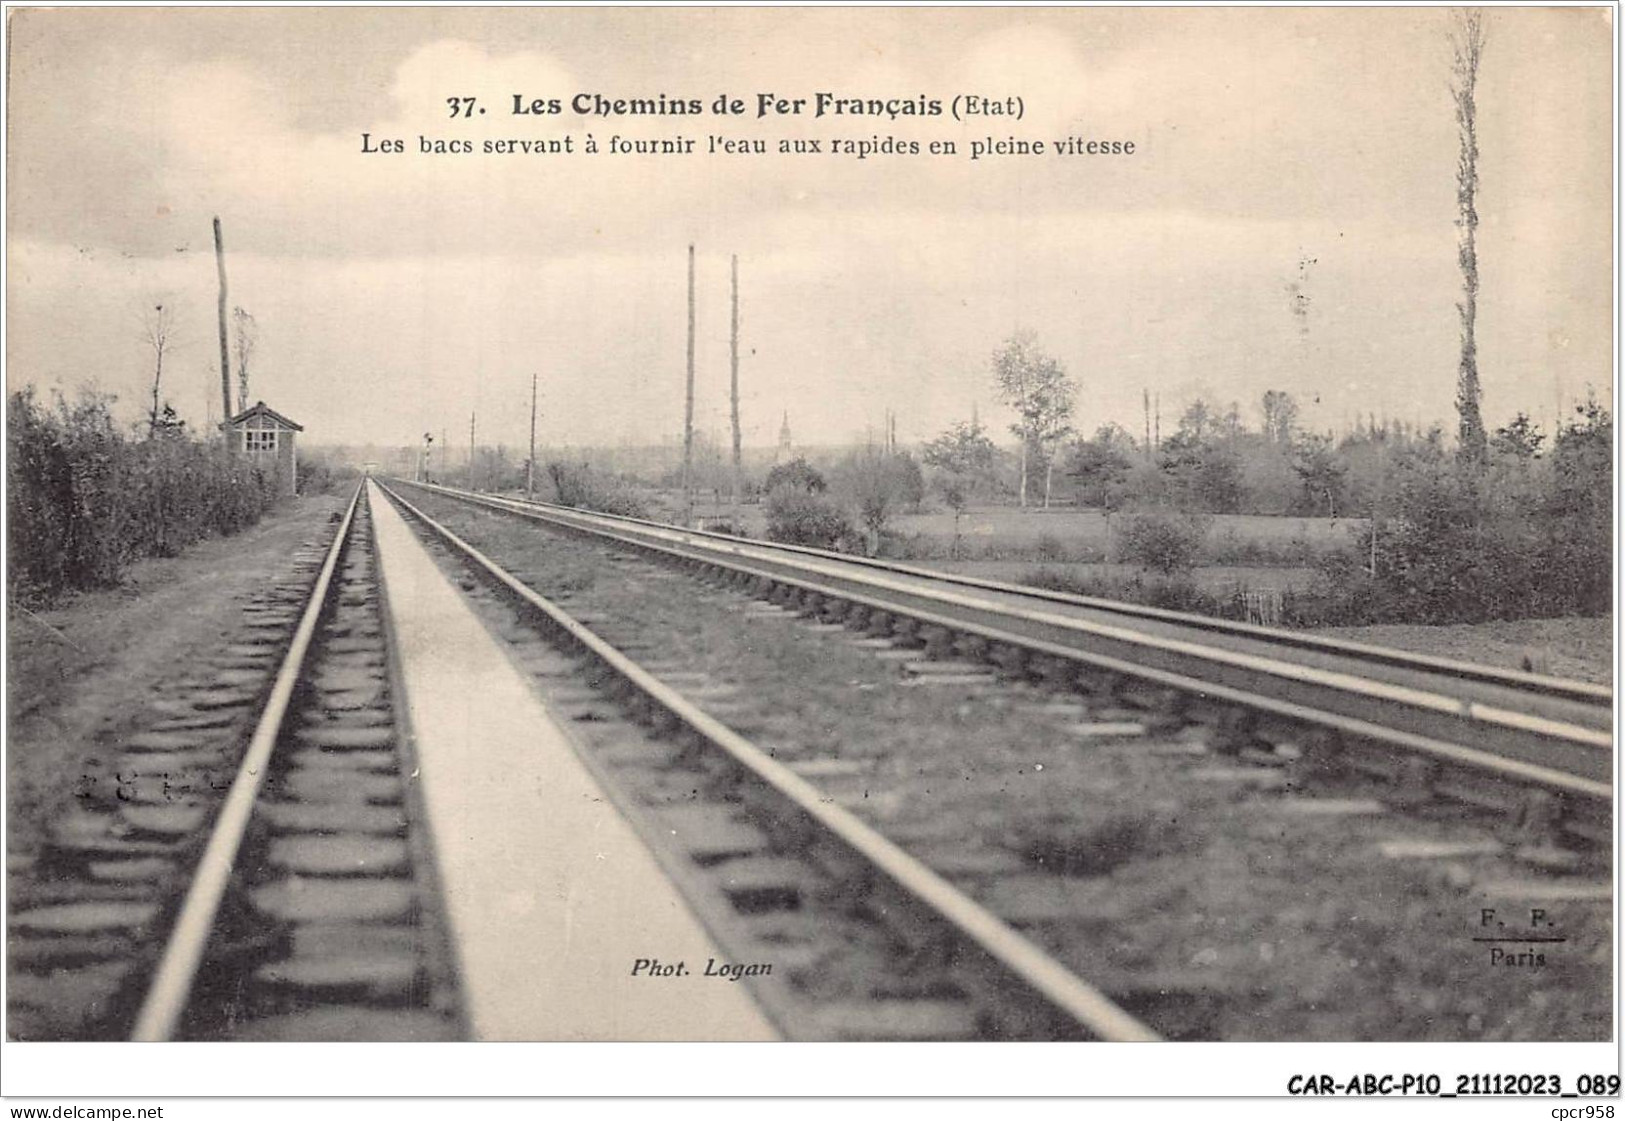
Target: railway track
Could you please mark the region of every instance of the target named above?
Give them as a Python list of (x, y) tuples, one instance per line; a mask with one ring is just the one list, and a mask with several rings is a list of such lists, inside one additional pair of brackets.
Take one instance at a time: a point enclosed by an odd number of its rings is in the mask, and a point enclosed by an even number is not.
[[(702, 566), (624, 538), (526, 532), (516, 518), (430, 493), (426, 504), (450, 515), (498, 559), (446, 561), (468, 587), (475, 571), (504, 604), (487, 623), (500, 634), (525, 633), (539, 591), (611, 644), (639, 659), (666, 694), (687, 702), (718, 729), (742, 734), (815, 788), (824, 802), (850, 811), (1153, 1031), (1175, 1038), (1255, 1037), (1263, 988), (1288, 984), (1270, 946), (1341, 942), (1338, 932), (1302, 930), (1310, 891), (1350, 914), (1398, 897), (1414, 923), (1437, 928), (1455, 895), (1573, 900), (1580, 946), (1606, 929), (1607, 884), (1590, 878), (1607, 854), (1574, 832), (1575, 817), (1529, 811), (1543, 802), (1524, 784), (1492, 788), (1517, 814), (1452, 810), (1445, 780), (1338, 743), (1360, 768), (1311, 765), (1318, 746), (1291, 723), (1239, 723), (1210, 697), (1169, 706), (1170, 689), (1147, 689), (1126, 673), (1102, 684), (1007, 650), (967, 650), (956, 632), (934, 633), (893, 613), (845, 613), (784, 583)], [(571, 686), (550, 701), (590, 732), (606, 719), (606, 699), (653, 730), (649, 746), (606, 748), (604, 769), (667, 822), (651, 835), (700, 831), (699, 858), (725, 867), (730, 853), (796, 853), (807, 843), (798, 832), (746, 841), (729, 831), (789, 817), (782, 809), (739, 810), (739, 764), (719, 764), (721, 776), (692, 781), (700, 735), (617, 673), (598, 672), (599, 689), (583, 698)], [(1253, 924), (1263, 959), (1225, 971), (1231, 952), (1189, 942), (1213, 924)], [(1369, 1028), (1331, 1027), (1309, 1014), (1285, 1038), (1384, 1038), (1393, 1029), (1387, 1007)], [(1197, 891), (1187, 919), (1166, 913), (1184, 887), (1215, 875), (1236, 881), (1234, 891)], [(916, 982), (912, 994), (952, 989), (963, 969)], [(965, 1038), (963, 1008), (928, 1038)], [(550, 654), (537, 679), (578, 678)], [(1308, 828), (1312, 854), (1275, 838)], [(846, 865), (832, 882), (866, 884), (874, 878)], [(788, 896), (804, 891), (783, 868), (769, 870)], [(1303, 960), (1300, 982), (1325, 987), (1317, 964)], [(973, 1038), (1023, 1037), (1020, 1030), (967, 1033)], [(1029, 1037), (1060, 1038), (1052, 1020)], [(1352, 963), (1372, 951), (1331, 950)], [(955, 784), (974, 782), (975, 795), (956, 795)], [(1570, 963), (1583, 975), (1600, 957)], [(1185, 855), (1207, 847), (1212, 861)], [(802, 1031), (801, 1038), (846, 1037)]]
[(1551, 825), (1595, 845), (1612, 843), (1612, 691), (1597, 686), (1175, 613), (695, 531), (633, 519), (412, 483), (422, 490), (631, 548), (722, 579), (831, 622), (916, 641), (935, 655), (987, 662), (1090, 693), (1117, 693), (1152, 708), (1199, 714), (1224, 722), (1234, 750), (1289, 742), (1327, 766), (1354, 766), (1405, 785)]

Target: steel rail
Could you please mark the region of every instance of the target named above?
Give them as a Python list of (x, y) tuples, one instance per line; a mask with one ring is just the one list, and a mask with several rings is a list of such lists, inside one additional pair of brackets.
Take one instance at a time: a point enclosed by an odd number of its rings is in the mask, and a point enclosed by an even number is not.
[(697, 546), (714, 546), (724, 551), (774, 553), (830, 560), (845, 565), (1103, 612), (1211, 632), (1407, 670), (1442, 674), (1465, 681), (1497, 686), (1612, 709), (1613, 690), (1609, 686), (1387, 648), (1344, 639), (1298, 633), (1270, 627), (930, 569), (889, 560), (853, 556), (805, 546), (757, 540), (622, 515), (583, 510), (540, 501), (466, 491), (437, 484), (400, 480), (408, 485), (454, 497), (510, 508), (517, 512), (544, 511), (575, 520), (641, 528)]
[(1160, 1036), (931, 870), (850, 813), (828, 801), (816, 788), (680, 695), (556, 605), (511, 575), (475, 548), (383, 484), (375, 480), (386, 495), (517, 598), (540, 613), (603, 664), (694, 733), (717, 748), (784, 798), (800, 813), (841, 842), (851, 852), (981, 950), (1015, 982), (1039, 996), (1055, 1011), (1101, 1040), (1121, 1042), (1160, 1040)]
[[(443, 491), (448, 497), (587, 532), (688, 560), (721, 565), (815, 593), (835, 596), (877, 610), (904, 614), (923, 622), (1095, 666), (1394, 745), (1527, 784), (1534, 783), (1592, 800), (1612, 799), (1612, 733), (1416, 687), (1339, 672), (1047, 612), (984, 602), (948, 591), (898, 583), (881, 576), (859, 576), (814, 558), (794, 565), (809, 581), (764, 567), (778, 558), (751, 557), (745, 544), (733, 540), (728, 548), (707, 549), (703, 557), (623, 528), (589, 524), (552, 510), (527, 509), (463, 492)], [(1410, 727), (1398, 727), (1351, 706), (1404, 708)], [(810, 582), (811, 578), (839, 581), (896, 598), (879, 600), (860, 591)], [(1494, 732), (1501, 739), (1496, 751), (1459, 743)], [(942, 608), (976, 614), (977, 619), (939, 614)], [(1023, 623), (1040, 634), (1007, 630), (1012, 622)], [(1567, 754), (1556, 767), (1547, 756), (1555, 752)], [(1088, 646), (1116, 648), (1118, 657)], [(1344, 710), (1328, 706), (1339, 697)]]
[(130, 1038), (135, 1041), (165, 1041), (172, 1038), (187, 1003), (225, 892), (273, 750), (320, 617), (365, 484), (361, 484), (350, 500), (231, 786), (225, 798), (136, 1019)]

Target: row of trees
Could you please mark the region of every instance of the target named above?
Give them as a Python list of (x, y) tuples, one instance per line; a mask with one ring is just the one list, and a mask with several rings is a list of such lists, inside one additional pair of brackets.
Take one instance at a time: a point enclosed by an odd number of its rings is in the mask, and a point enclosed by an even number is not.
[(1273, 390), (1263, 395), (1261, 430), (1249, 430), (1237, 404), (1221, 413), (1201, 399), (1188, 406), (1174, 435), (1154, 445), (1140, 441), (1119, 424), (1103, 424), (1088, 438), (1070, 432), (1070, 420), (1013, 424), (1019, 438), (1042, 431), (1042, 438), (1022, 439), (1014, 456), (997, 447), (984, 426), (976, 422), (958, 422), (923, 447), (921, 460), (934, 471), (934, 488), (948, 507), (961, 513), (972, 502), (1020, 498), (1022, 477), (1036, 464), (1045, 474), (1044, 506), (1057, 498), (1073, 504), (1110, 510), (1154, 506), (1212, 513), (1242, 512), (1336, 516), (1350, 511), (1346, 483), (1349, 466), (1338, 458), (1339, 450), (1366, 439), (1410, 439), (1413, 434), (1402, 425), (1362, 427), (1337, 446), (1328, 438), (1294, 429), (1297, 407), (1290, 394)]
[[(1139, 438), (1118, 423), (1102, 424), (1087, 438), (1073, 429), (1076, 385), (1056, 360), (1040, 351), (1031, 332), (1017, 332), (994, 353), (991, 364), (995, 386), (1017, 415), (1009, 430), (1017, 438), (1013, 453), (1000, 449), (979, 421), (957, 422), (921, 448), (921, 462), (932, 471), (932, 489), (957, 514), (974, 502), (1014, 500), (1026, 506), (1031, 478), (1042, 475), (1044, 506), (1055, 500), (1107, 510), (1166, 508), (1195, 513), (1243, 513), (1329, 517), (1379, 517), (1393, 485), (1384, 483), (1388, 460), (1415, 445), (1441, 446), (1443, 432), (1368, 415), (1338, 437), (1299, 428), (1300, 406), (1289, 392), (1271, 388), (1257, 402), (1258, 428), (1251, 427), (1238, 401), (1223, 409), (1201, 398), (1188, 404), (1168, 438)], [(1503, 460), (1524, 464), (1540, 458), (1545, 435), (1531, 418), (1521, 412), (1504, 426), (1482, 437), (1482, 447), (1469, 446), (1458, 437), (1453, 452), (1465, 471), (1482, 473)]]
[[(1103, 425), (1092, 438), (1073, 440), (1057, 454), (1069, 496), (1086, 506), (1137, 512), (1123, 520), (1124, 549), (1154, 569), (1173, 574), (1195, 561), (1212, 512), (1356, 517), (1346, 546), (1328, 553), (1318, 591), (1298, 604), (1298, 621), (1352, 624), (1379, 622), (1437, 623), (1608, 612), (1612, 607), (1612, 512), (1613, 422), (1610, 410), (1592, 398), (1548, 433), (1523, 413), (1486, 436), (1482, 454), (1463, 454), (1438, 425), (1425, 431), (1372, 418), (1339, 439), (1291, 430), (1292, 399), (1276, 391), (1264, 397), (1262, 430), (1249, 431), (1235, 407), (1219, 415), (1199, 401), (1185, 412), (1177, 432), (1160, 446), (1147, 448), (1119, 426)], [(934, 490), (959, 514), (974, 493), (1013, 495), (1018, 469), (977, 424), (957, 424), (926, 446), (922, 455)], [(1130, 530), (1146, 537), (1131, 549)]]
[(1066, 496), (1080, 504), (1109, 510), (1153, 506), (1208, 513), (1245, 513), (1331, 517), (1362, 515), (1369, 510), (1374, 461), (1389, 447), (1425, 437), (1406, 425), (1369, 418), (1339, 440), (1293, 428), (1296, 406), (1289, 393), (1269, 391), (1260, 404), (1264, 422), (1258, 431), (1248, 428), (1237, 405), (1219, 414), (1199, 399), (1186, 409), (1174, 434), (1158, 445), (1146, 446), (1117, 424), (1102, 425), (1090, 438), (1073, 440), (1063, 451)]
[[(1092, 505), (1117, 508), (1131, 492), (1138, 501), (1223, 512), (1237, 512), (1245, 502), (1244, 460), (1250, 459), (1264, 476), (1275, 475), (1273, 491), (1293, 490), (1292, 476), (1300, 480), (1304, 497), (1283, 505), (1273, 494), (1269, 512), (1337, 513), (1336, 470), (1330, 459), (1328, 441), (1297, 431), (1298, 405), (1289, 393), (1271, 389), (1261, 400), (1262, 428), (1249, 433), (1237, 403), (1222, 414), (1200, 398), (1188, 407), (1171, 439), (1139, 442), (1119, 424), (1104, 425), (1090, 438), (1082, 438), (1073, 427), (1078, 386), (1057, 360), (1040, 349), (1034, 333), (1020, 329), (992, 355), (993, 380), (1000, 399), (1017, 413), (1010, 430), (1017, 440), (1014, 492), (1020, 506), (1028, 506), (1030, 476), (1042, 472), (1044, 508), (1056, 494), (1056, 467), (1076, 482), (1062, 485), (1062, 494)], [(979, 423), (957, 424), (926, 446), (925, 461), (949, 475), (943, 486), (944, 499), (956, 510), (993, 479), (999, 455)], [(1157, 468), (1129, 481), (1128, 477), (1140, 461)]]

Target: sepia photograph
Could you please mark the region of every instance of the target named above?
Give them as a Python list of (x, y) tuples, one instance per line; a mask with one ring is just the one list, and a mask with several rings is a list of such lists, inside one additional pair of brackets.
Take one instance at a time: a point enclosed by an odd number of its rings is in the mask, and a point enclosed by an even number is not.
[[(420, 1094), (428, 1047), (366, 1051), (398, 1068), (279, 1083), (156, 1080), (192, 1044), (521, 1044), (468, 1059), (511, 1064), (507, 1079), (440, 1093), (558, 1093), (523, 1080), (515, 1054), (566, 1064), (555, 1044), (707, 1044), (680, 1054), (779, 1065), (795, 1051), (719, 1044), (855, 1043), (901, 1093), (963, 1093), (952, 1051), (898, 1044), (1105, 1044), (1038, 1083), (978, 1082), (990, 1094), (1619, 1097), (1614, 781), (1615, 10), (1613, 7), (12, 7), (6, 13), (5, 1043), (15, 1093)], [(1283, 1058), (1277, 1044), (1388, 1045), (1354, 1060)], [(859, 1091), (799, 1073), (799, 1094)]]

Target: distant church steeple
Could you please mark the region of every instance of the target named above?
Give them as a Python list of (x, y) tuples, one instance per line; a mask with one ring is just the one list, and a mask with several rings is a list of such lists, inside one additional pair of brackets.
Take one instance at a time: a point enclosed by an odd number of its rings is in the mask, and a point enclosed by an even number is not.
[(789, 460), (792, 449), (792, 440), (791, 433), (788, 423), (787, 409), (783, 415), (779, 436), (776, 460)]

